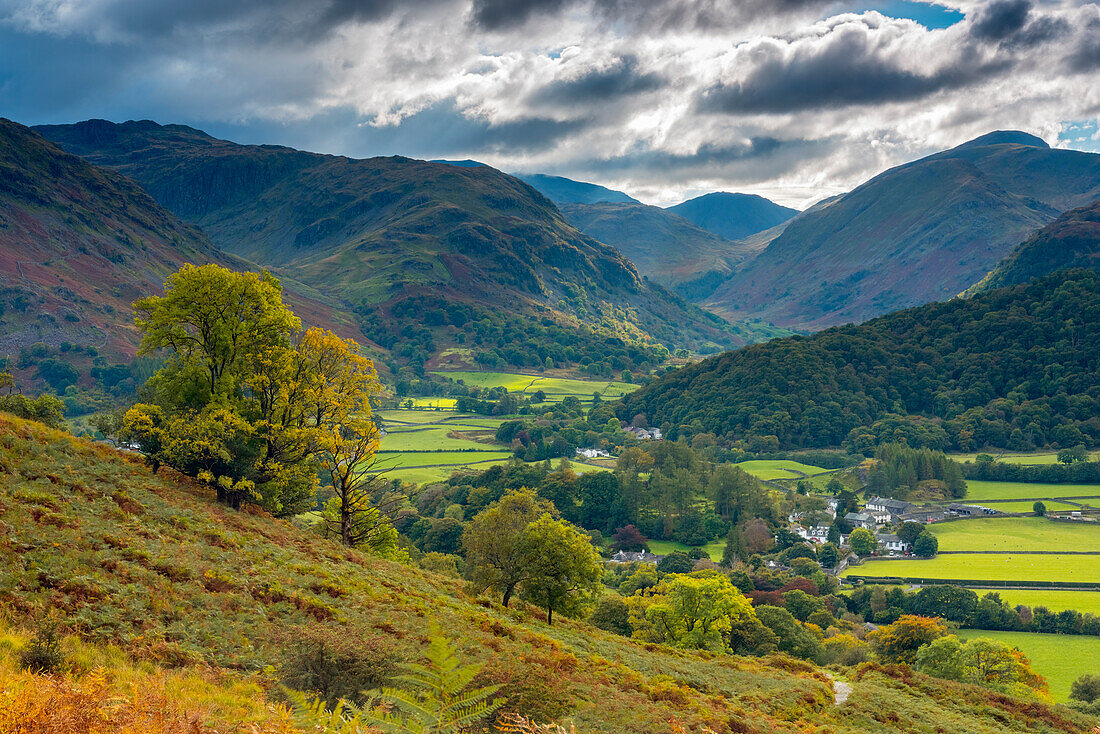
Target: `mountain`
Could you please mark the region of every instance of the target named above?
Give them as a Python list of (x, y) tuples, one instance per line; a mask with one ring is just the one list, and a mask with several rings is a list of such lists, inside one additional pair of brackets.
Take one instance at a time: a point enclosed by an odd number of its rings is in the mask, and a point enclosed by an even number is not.
[[(641, 361), (659, 361), (655, 344), (691, 347), (744, 342), (725, 323), (646, 282), (620, 252), (575, 230), (546, 197), (524, 183), (487, 166), (466, 167), (394, 157), (361, 160), (303, 152), (279, 146), (248, 146), (217, 139), (190, 127), (133, 121), (121, 124), (95, 120), (73, 125), (43, 126), (37, 130), (69, 151), (134, 178), (162, 205), (205, 231), (224, 250), (284, 272), (355, 309), (370, 338), (388, 347), (417, 341), (401, 358), (422, 363), (448, 348), (495, 350), (493, 357), (518, 366), (541, 364), (545, 356), (531, 344), (503, 355), (493, 324), (472, 343), (461, 341), (458, 328), (487, 318), (507, 331), (506, 341), (558, 342), (561, 332), (581, 328), (591, 359), (625, 359), (624, 344), (640, 344), (650, 351)], [(578, 361), (579, 356), (559, 345), (554, 360)]]
[(761, 249), (729, 241), (695, 225), (686, 219), (665, 209), (636, 203), (599, 203), (595, 204), (560, 204), (561, 211), (577, 228), (599, 241), (615, 246), (637, 266), (640, 272), (651, 280), (676, 291), (686, 298), (697, 299), (709, 295), (717, 283), (725, 279), (742, 263)]
[(563, 204), (629, 203), (640, 203), (626, 194), (595, 184), (577, 181), (562, 177), (543, 174), (515, 174), (517, 178), (527, 183), (559, 206)]
[(721, 237), (731, 240), (740, 239), (782, 224), (798, 214), (798, 210), (778, 205), (763, 197), (737, 193), (715, 192), (694, 198), (677, 205), (668, 207), (668, 211), (683, 217), (698, 226)]
[[(498, 685), (504, 713), (519, 713), (541, 725), (510, 730), (534, 732), (555, 720), (586, 734), (702, 732), (887, 732), (940, 730), (992, 734), (1085, 734), (1097, 721), (1073, 710), (925, 676), (908, 668), (868, 663), (843, 670), (852, 695), (835, 706), (831, 681), (824, 669), (784, 654), (751, 658), (644, 643), (557, 614), (551, 627), (540, 608), (516, 599), (507, 610), (457, 577), (364, 554), (251, 507), (239, 512), (215, 503), (210, 488), (163, 469), (154, 475), (134, 456), (0, 413), (0, 477), (5, 552), (0, 555), (0, 602), (3, 606), (5, 645), (0, 651), (0, 682), (6, 720), (20, 731), (88, 731), (71, 723), (95, 721), (95, 731), (245, 731), (269, 734), (322, 730), (287, 721), (279, 684), (326, 686), (334, 698), (345, 693), (349, 681), (372, 680), (371, 688), (395, 675), (397, 662), (423, 663), (433, 634), (454, 638), (458, 663), (483, 665), (473, 686)], [(15, 660), (37, 624), (48, 617), (67, 632), (62, 651), (69, 665), (50, 677), (19, 670)], [(23, 709), (11, 704), (20, 690), (54, 703), (27, 727), (17, 717)], [(133, 709), (141, 709), (146, 718), (108, 725)], [(56, 704), (70, 695), (73, 708)]]
[(762, 449), (840, 446), (863, 450), (878, 441), (905, 437), (910, 445), (969, 451), (986, 446), (1025, 450), (1039, 446), (1095, 445), (1100, 439), (1100, 295), (1100, 272), (1072, 269), (1023, 284), (981, 293), (973, 298), (934, 303), (884, 316), (861, 324), (833, 328), (808, 337), (790, 337), (729, 352), (670, 373), (621, 400), (616, 412), (624, 420), (643, 413), (650, 425), (663, 426), (674, 439), (698, 419), (704, 431)]
[(980, 282), (967, 291), (968, 295), (1008, 285), (1016, 284), (1063, 269), (1080, 268), (1100, 270), (1100, 199), (1089, 205), (1069, 211), (1031, 236)]
[(901, 308), (953, 297), (982, 278), (1021, 241), (1068, 209), (1100, 198), (1100, 154), (1051, 149), (1039, 139), (1022, 133), (997, 132), (958, 147), (884, 172), (823, 208), (801, 214), (750, 263), (717, 288), (706, 305), (731, 319), (757, 317), (788, 327), (814, 329), (863, 320)]
[[(66, 344), (76, 348), (71, 356), (98, 353), (113, 358), (132, 359), (140, 338), (132, 324), (132, 301), (161, 290), (166, 277), (185, 263), (215, 263), (238, 270), (258, 269), (250, 263), (222, 252), (198, 229), (185, 223), (155, 202), (139, 185), (114, 171), (100, 168), (62, 150), (25, 126), (0, 118), (0, 355), (15, 355), (37, 343), (55, 350)], [(362, 339), (349, 317), (306, 288), (287, 281), (289, 301), (308, 324), (317, 324)]]

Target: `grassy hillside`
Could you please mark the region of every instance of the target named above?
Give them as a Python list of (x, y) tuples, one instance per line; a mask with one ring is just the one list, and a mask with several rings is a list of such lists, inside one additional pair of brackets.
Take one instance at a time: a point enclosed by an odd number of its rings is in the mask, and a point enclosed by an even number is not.
[(1013, 285), (1063, 269), (1074, 268), (1100, 269), (1100, 199), (1088, 205), (1067, 212), (1031, 236), (982, 280), (967, 291), (968, 295), (1008, 285)]
[(665, 425), (674, 435), (697, 419), (703, 430), (750, 445), (772, 441), (784, 448), (837, 446), (844, 442), (860, 451), (903, 434), (910, 445), (967, 452), (989, 445), (1020, 450), (1046, 445), (1067, 446), (1100, 442), (1100, 403), (1100, 273), (1067, 270), (1021, 285), (984, 293), (972, 299), (937, 303), (895, 313), (857, 326), (838, 327), (812, 336), (781, 339), (727, 353), (675, 371), (622, 399), (616, 413), (625, 419), (642, 412), (652, 425)]
[(998, 133), (882, 173), (826, 207), (800, 215), (749, 264), (716, 290), (706, 304), (731, 319), (758, 317), (790, 328), (815, 329), (864, 320), (898, 309), (953, 297), (985, 276), (1026, 237), (1070, 208), (1092, 202), (1100, 193), (1100, 154), (1050, 149), (1042, 140), (1019, 133)]
[[(108, 670), (147, 665), (109, 684), (138, 683), (142, 694), (180, 697), (184, 688), (165, 685), (164, 680), (217, 680), (208, 693), (224, 692), (220, 705), (202, 707), (197, 725), (224, 731), (248, 721), (265, 731), (286, 731), (283, 714), (267, 703), (284, 654), (306, 630), (326, 629), (405, 659), (421, 659), (432, 621), (457, 637), (462, 658), (487, 663), (478, 681), (502, 683), (508, 709), (542, 720), (574, 721), (579, 732), (887, 732), (1084, 732), (1096, 722), (1071, 712), (874, 665), (851, 672), (855, 692), (843, 705), (835, 707), (827, 678), (813, 666), (787, 658), (746, 659), (637, 644), (568, 619), (548, 628), (538, 612), (520, 603), (507, 610), (487, 599), (468, 596), (461, 581), (357, 553), (257, 512), (239, 513), (217, 505), (197, 487), (175, 475), (152, 476), (133, 457), (0, 414), (0, 477), (3, 532), (0, 536), (0, 606), (13, 625), (29, 627), (50, 609), (81, 640), (68, 646), (93, 645), (81, 655), (92, 664), (116, 645)], [(0, 654), (1, 706), (15, 694), (8, 684), (18, 676), (6, 654)], [(91, 685), (88, 665), (74, 665), (62, 685)], [(10, 645), (25, 645), (26, 632), (16, 632)], [(23, 675), (23, 686), (37, 683)]]
[[(135, 179), (170, 211), (202, 227), (221, 248), (267, 266), (278, 266), (322, 292), (358, 309), (362, 318), (409, 341), (405, 328), (423, 328), (423, 312), (413, 319), (403, 317), (411, 298), (428, 297), (450, 304), (466, 304), (536, 326), (561, 325), (570, 329), (582, 324), (595, 331), (586, 338), (591, 347), (613, 338), (694, 348), (712, 341), (723, 344), (742, 343), (725, 324), (644, 281), (631, 263), (612, 247), (585, 236), (570, 225), (549, 200), (521, 181), (487, 166), (466, 167), (394, 157), (361, 160), (314, 154), (276, 146), (247, 146), (213, 138), (193, 128), (138, 122), (90, 121), (73, 125), (39, 127), (42, 134), (96, 164), (113, 167)], [(432, 352), (462, 343), (452, 328), (432, 331)], [(432, 326), (461, 328), (465, 323), (445, 320)], [(483, 313), (465, 316), (479, 322)]]
[(700, 299), (709, 295), (716, 285), (759, 251), (741, 243), (735, 243), (702, 228), (671, 211), (638, 203), (561, 204), (561, 211), (577, 228), (596, 239), (614, 246), (631, 260), (650, 279), (691, 299)]

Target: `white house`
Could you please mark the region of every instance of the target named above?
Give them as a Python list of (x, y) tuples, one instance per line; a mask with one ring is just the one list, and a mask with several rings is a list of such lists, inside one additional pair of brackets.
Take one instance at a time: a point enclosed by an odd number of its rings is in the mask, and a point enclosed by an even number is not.
[(605, 458), (611, 456), (608, 452), (600, 449), (588, 448), (577, 448), (575, 453), (579, 456), (590, 459), (601, 458)]
[(885, 514), (887, 518), (884, 522), (890, 522), (895, 521), (903, 515), (916, 508), (913, 504), (905, 501), (879, 497), (871, 497), (866, 504), (866, 511), (870, 512), (878, 516)]
[(801, 525), (794, 527), (794, 532), (804, 539), (814, 543), (824, 544), (827, 540), (829, 530), (829, 526), (821, 525), (808, 527)]
[(899, 536), (892, 534), (877, 533), (876, 538), (878, 542), (880, 551), (885, 551), (893, 553), (905, 553), (909, 551), (910, 545), (901, 540)]
[(664, 557), (644, 551), (638, 552), (619, 551), (610, 558), (610, 562), (621, 563), (632, 563), (636, 562), (643, 563), (657, 563)]

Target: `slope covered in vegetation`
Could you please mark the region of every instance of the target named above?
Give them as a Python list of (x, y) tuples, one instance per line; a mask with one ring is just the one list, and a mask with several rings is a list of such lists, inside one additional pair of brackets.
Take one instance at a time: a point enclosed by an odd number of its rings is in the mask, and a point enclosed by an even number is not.
[[(228, 699), (202, 709), (198, 722), (221, 730), (248, 722), (268, 731), (285, 730), (285, 716), (264, 701), (274, 698), (290, 652), (303, 639), (325, 634), (353, 639), (379, 661), (422, 658), (433, 622), (458, 638), (461, 658), (485, 663), (477, 684), (501, 684), (506, 708), (541, 721), (570, 720), (583, 732), (758, 732), (835, 731), (1085, 732), (1092, 720), (1065, 709), (1025, 702), (969, 686), (939, 681), (898, 668), (865, 665), (852, 674), (855, 691), (842, 706), (834, 705), (828, 679), (812, 665), (781, 656), (759, 659), (680, 651), (654, 644), (642, 645), (569, 619), (546, 627), (539, 613), (520, 603), (507, 610), (486, 599), (468, 596), (461, 581), (364, 555), (257, 512), (240, 513), (214, 503), (199, 487), (175, 475), (152, 476), (135, 458), (31, 423), (0, 415), (1, 542), (0, 603), (9, 619), (29, 627), (52, 610), (60, 623), (91, 645), (117, 645), (127, 658), (177, 670), (176, 681), (192, 681), (199, 673), (215, 678)], [(0, 663), (0, 678), (33, 686), (34, 678), (14, 672), (6, 656)], [(93, 685), (86, 665), (70, 665), (74, 685)], [(0, 705), (5, 705), (18, 688), (5, 686)], [(100, 653), (84, 653), (83, 661), (94, 663)], [(109, 668), (125, 668), (116, 653)], [(159, 695), (163, 687), (149, 686), (148, 696)], [(141, 676), (128, 673), (122, 680), (141, 682)]]
[(1029, 283), (982, 294), (972, 299), (935, 303), (807, 337), (786, 338), (720, 355), (670, 374), (623, 399), (617, 411), (621, 419), (643, 414), (652, 425), (665, 425), (675, 438), (678, 426), (700, 422), (695, 431), (705, 430), (730, 440), (783, 447), (826, 447), (846, 443), (859, 451), (904, 435), (912, 446), (962, 450), (992, 446), (1023, 450), (1038, 446), (1096, 445), (1100, 434), (1100, 273), (1076, 270), (1057, 273)]

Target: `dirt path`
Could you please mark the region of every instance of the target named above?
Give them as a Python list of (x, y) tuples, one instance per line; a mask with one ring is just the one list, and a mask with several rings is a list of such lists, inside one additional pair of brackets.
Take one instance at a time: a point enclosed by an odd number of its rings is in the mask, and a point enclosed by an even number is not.
[(834, 704), (838, 706), (842, 705), (849, 697), (853, 690), (851, 684), (844, 681), (838, 680), (830, 673), (826, 672), (826, 674), (832, 683), (834, 695)]

